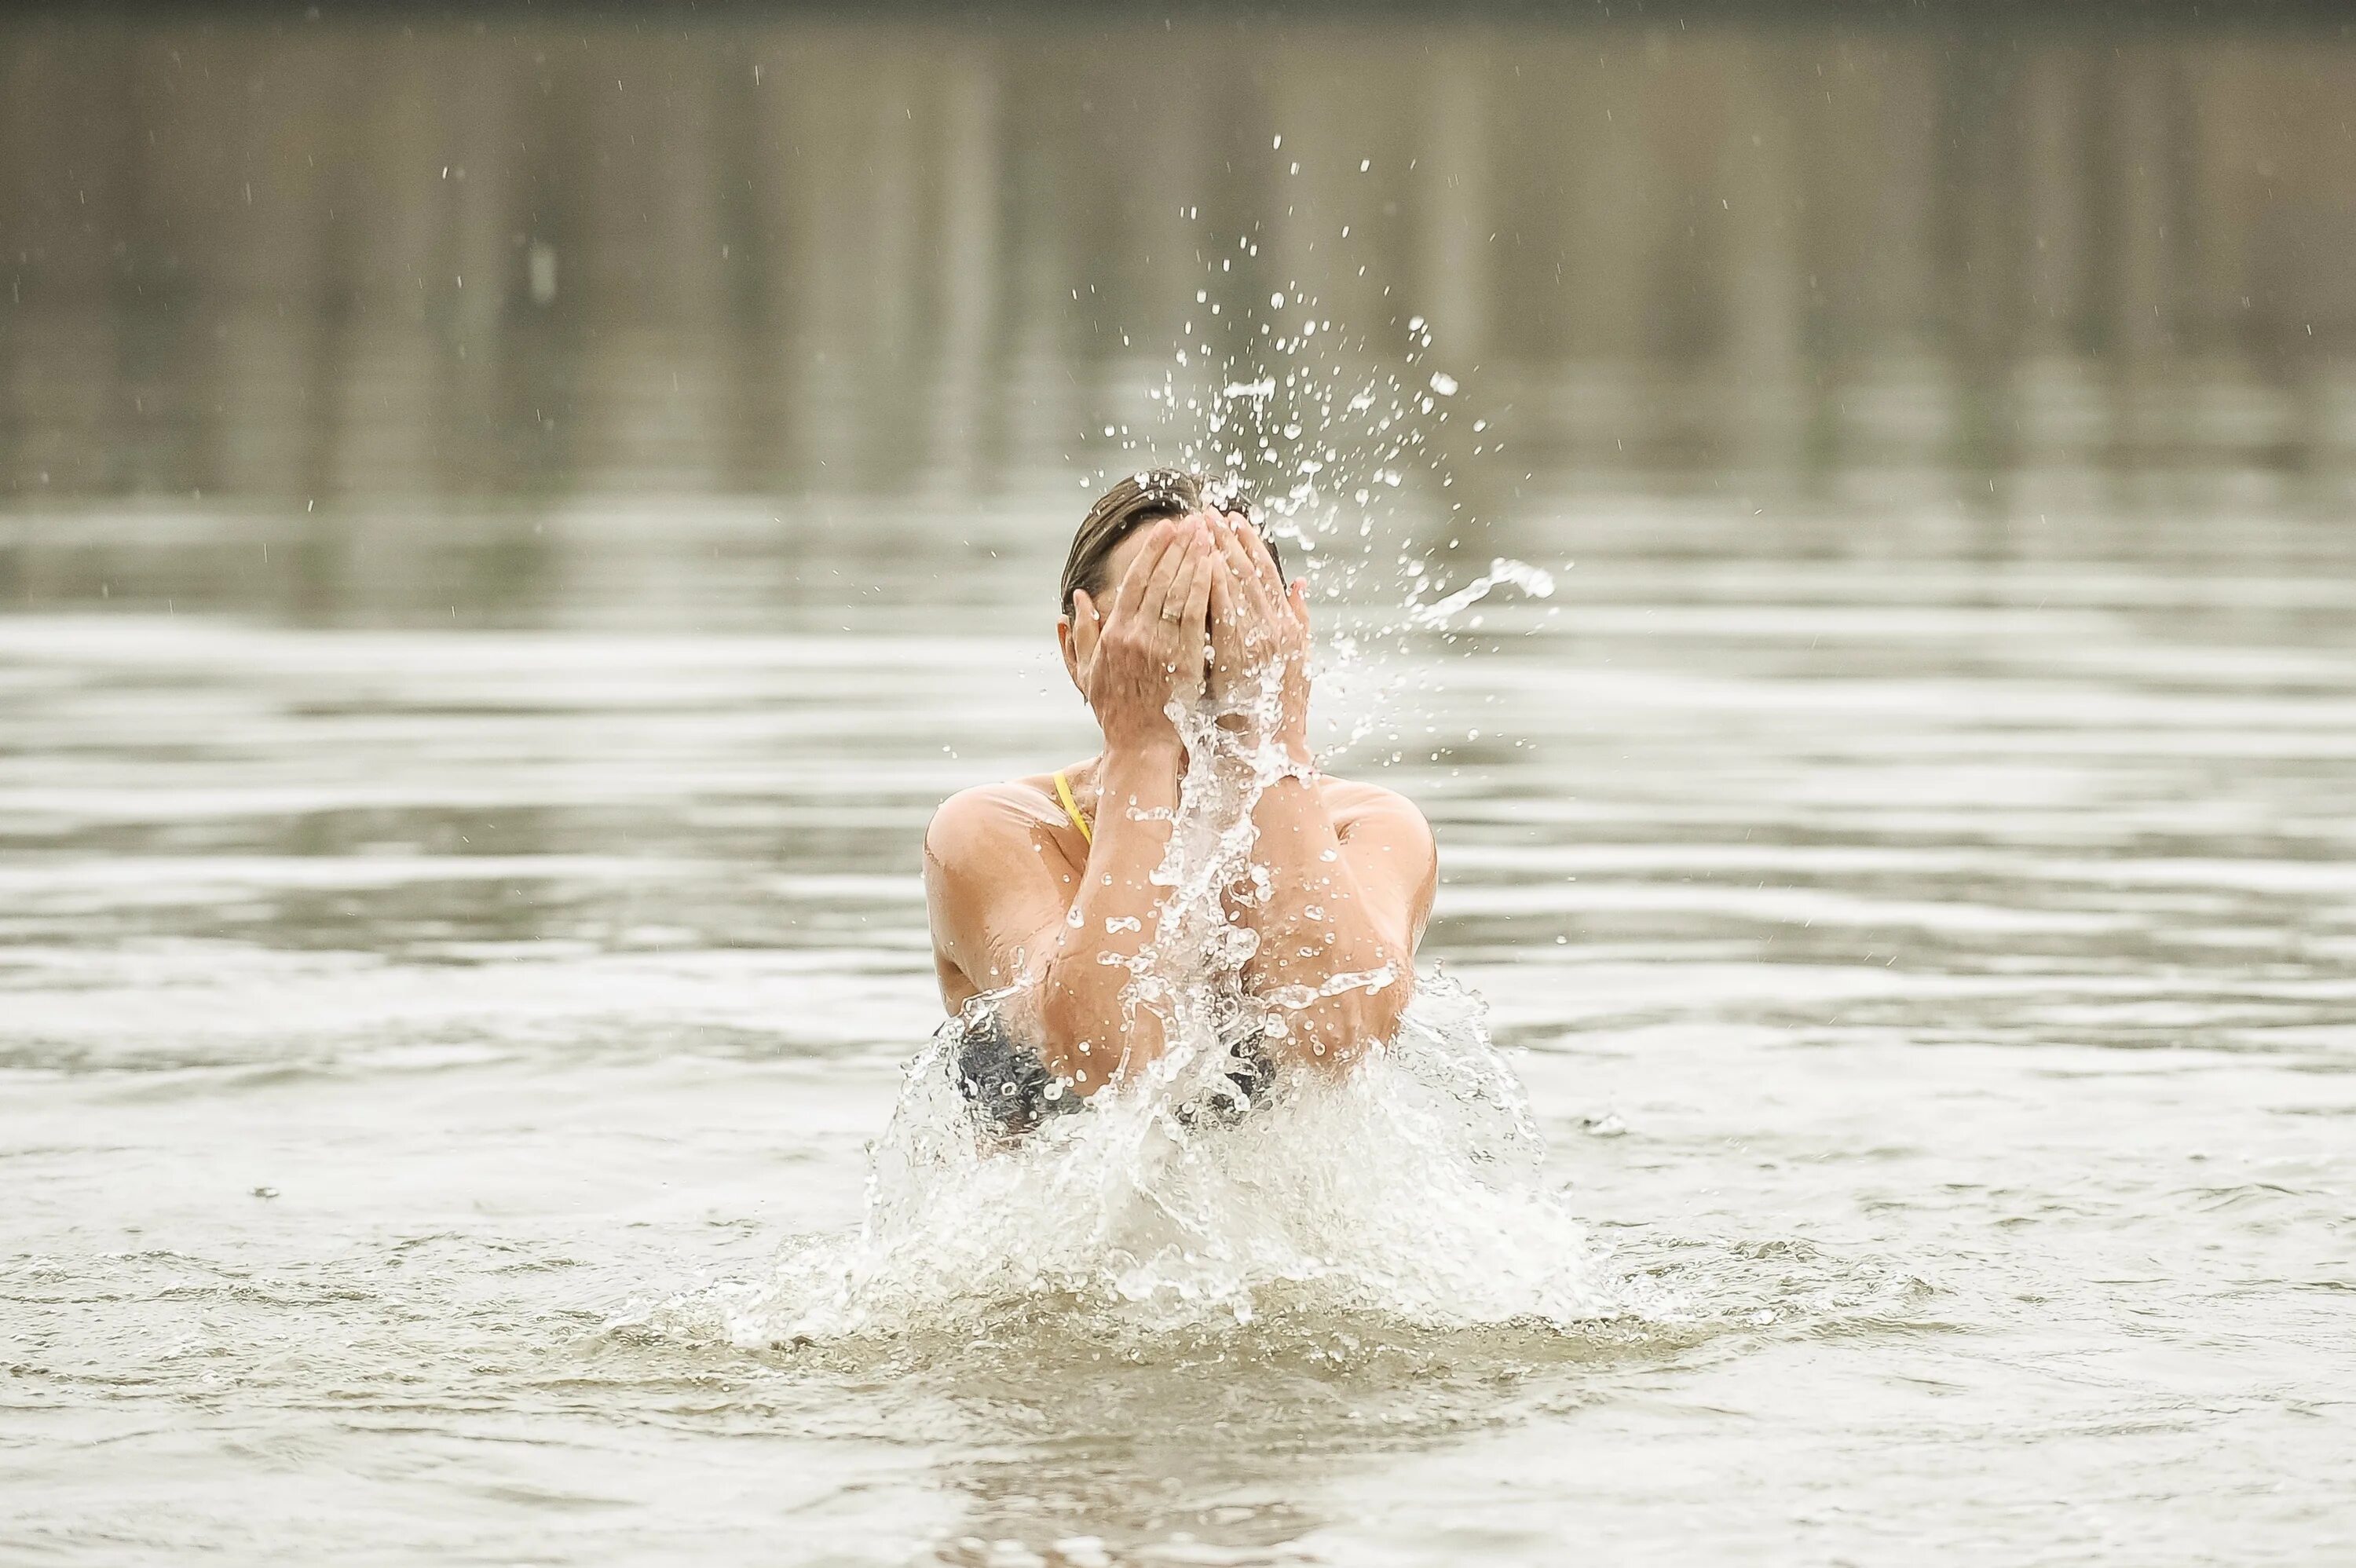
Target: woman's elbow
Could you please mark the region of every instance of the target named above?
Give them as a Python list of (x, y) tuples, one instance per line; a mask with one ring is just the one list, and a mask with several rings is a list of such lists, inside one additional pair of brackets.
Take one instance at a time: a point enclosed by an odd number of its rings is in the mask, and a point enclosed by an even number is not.
[(1346, 1066), (1370, 1051), (1387, 1046), (1398, 1030), (1413, 993), (1414, 976), (1411, 956), (1403, 952), (1375, 960), (1369, 967), (1351, 976), (1359, 982), (1327, 997), (1307, 1029), (1317, 1048), (1316, 1053), (1336, 1066)]
[(1072, 1079), (1079, 1062), (1095, 1052), (1090, 1012), (1081, 998), (1056, 983), (1051, 973), (1039, 987), (1036, 1017), (1040, 1053), (1044, 1062), (1061, 1076)]
[(1052, 971), (1040, 987), (1038, 1018), (1042, 1061), (1085, 1096), (1119, 1081), (1125, 1073), (1139, 1070), (1159, 1055), (1162, 1039), (1156, 1016), (1145, 1006), (1125, 1008), (1116, 1002), (1108, 1008), (1106, 997), (1058, 984)]
[(1376, 972), (1387, 976), (1357, 993), (1359, 1012), (1357, 1033), (1372, 1044), (1387, 1044), (1395, 1033), (1412, 997), (1415, 977), (1411, 955), (1399, 951), (1387, 955)]

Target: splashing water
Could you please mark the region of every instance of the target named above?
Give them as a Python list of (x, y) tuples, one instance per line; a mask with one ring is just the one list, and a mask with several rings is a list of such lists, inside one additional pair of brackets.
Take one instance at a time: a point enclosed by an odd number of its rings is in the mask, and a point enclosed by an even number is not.
[(1409, 603), (1406, 616), (1411, 624), (1426, 627), (1445, 626), (1454, 615), (1483, 599), (1498, 585), (1511, 583), (1535, 598), (1551, 597), (1555, 587), (1551, 573), (1521, 561), (1500, 559), (1494, 560), (1488, 571), (1457, 590), (1430, 603)]
[[(1504, 433), (1478, 411), (1478, 388), (1433, 356), (1446, 351), (1441, 325), (1417, 314), (1372, 324), (1343, 320), (1301, 278), (1277, 272), (1254, 232), (1221, 237), (1205, 228), (1196, 250), (1204, 269), (1168, 357), (1142, 389), (1145, 409), (1101, 424), (1119, 456), (1078, 483), (1099, 490), (1119, 474), (1165, 463), (1221, 477), (1233, 493), (1248, 496), (1264, 530), (1292, 547), (1318, 608), (1323, 648), (1317, 665), (1321, 750), (1332, 760), (1353, 761), (1369, 740), (1383, 748), (1365, 761), (1403, 761), (1405, 747), (1431, 748), (1434, 759), (1457, 738), (1476, 739), (1409, 656), (1433, 635), (1449, 644), (1483, 626), (1480, 614), (1461, 628), (1454, 614), (1504, 585), (1541, 599), (1552, 594), (1552, 574), (1528, 562), (1499, 559), (1470, 583), (1460, 577), (1459, 554), (1477, 547), (1485, 529), (1472, 486), (1458, 485), (1461, 469), (1502, 461)], [(1348, 254), (1356, 244), (1346, 223), (1317, 241)], [(1185, 206), (1180, 216), (1199, 222), (1199, 209)]]
[[(1160, 1013), (1168, 1049), (1137, 1081), (1087, 1098), (1055, 1081), (1037, 1087), (1045, 1110), (1019, 1134), (969, 1099), (963, 1043), (981, 1032), (1023, 1039), (1033, 999), (1023, 986), (977, 998), (911, 1061), (889, 1130), (873, 1147), (865, 1221), (856, 1233), (789, 1246), (769, 1280), (708, 1289), (668, 1303), (645, 1322), (751, 1346), (976, 1328), (1044, 1303), (1096, 1333), (1162, 1333), (1299, 1315), (1368, 1317), (1426, 1328), (1674, 1314), (1665, 1292), (1612, 1275), (1580, 1224), (1542, 1184), (1543, 1145), (1521, 1085), (1488, 1038), (1479, 998), (1450, 980), (1381, 969), (1252, 994), (1241, 980), (1258, 937), (1228, 912), (1269, 894), (1269, 869), (1253, 862), (1255, 802), (1291, 764), (1270, 742), (1280, 684), (1275, 674), (1226, 704), (1173, 702), (1188, 758), (1169, 848), (1153, 880), (1169, 891), (1151, 939), (1132, 961), (1122, 1006)], [(1297, 287), (1266, 296), (1271, 312), (1301, 312), (1282, 329), (1263, 321), (1249, 369), (1213, 350), (1210, 291), (1201, 340), (1191, 320), (1173, 363), (1209, 384), (1189, 393), (1170, 372), (1148, 394), (1164, 422), (1187, 428), (1176, 455), (1211, 478), (1215, 499), (1254, 494), (1262, 528), (1298, 547), (1323, 598), (1360, 591), (1387, 539), (1403, 466), (1437, 462), (1420, 421), (1445, 421), (1459, 380), (1437, 369), (1413, 389), (1369, 362)], [(1315, 671), (1321, 693), (1371, 677), (1376, 708), (1397, 696), (1367, 657), (1381, 641), (1435, 630), (1503, 584), (1550, 596), (1550, 573), (1503, 558), (1474, 580), (1444, 592), (1424, 557), (1398, 546), (1393, 610), (1360, 610)], [(1290, 1014), (1343, 990), (1414, 987), (1396, 1037), (1348, 1066), (1278, 1069)], [(1432, 343), (1429, 324), (1409, 321), (1409, 368)], [(1256, 315), (1256, 304), (1231, 298), (1230, 328)], [(1017, 1093), (1012, 1078), (979, 1084), (982, 1095)], [(1363, 717), (1343, 748), (1375, 727)]]
[[(1168, 1049), (1133, 1082), (1087, 1099), (1049, 1083), (1050, 1115), (1012, 1136), (960, 1087), (961, 1045), (975, 1030), (1004, 1025), (1020, 1034), (1031, 997), (1022, 987), (977, 998), (911, 1062), (890, 1128), (873, 1149), (865, 1221), (856, 1234), (789, 1248), (772, 1279), (675, 1300), (658, 1320), (749, 1346), (980, 1327), (1024, 1303), (1054, 1302), (1108, 1333), (1248, 1323), (1268, 1312), (1376, 1317), (1431, 1328), (1515, 1321), (1564, 1324), (1631, 1311), (1636, 1294), (1605, 1271), (1581, 1224), (1541, 1185), (1542, 1143), (1521, 1086), (1486, 1035), (1480, 999), (1451, 981), (1382, 969), (1251, 995), (1240, 978), (1258, 940), (1227, 909), (1266, 895), (1269, 872), (1253, 862), (1253, 804), (1290, 766), (1267, 723), (1280, 699), (1276, 674), (1229, 704), (1172, 703), (1188, 757), (1169, 848), (1153, 880), (1170, 890), (1150, 942), (1135, 958), (1123, 1005), (1161, 1013)], [(1274, 1067), (1258, 1050), (1288, 1035), (1287, 1014), (1344, 988), (1416, 987), (1396, 1037), (1347, 1067)], [(982, 1081), (982, 1097), (1017, 1087)]]
[(1484, 1035), (1479, 999), (1450, 981), (1425, 979), (1392, 1043), (1336, 1081), (1312, 1080), (1243, 1115), (1205, 1114), (1203, 1082), (1234, 1059), (1197, 1037), (1172, 1051), (1134, 1088), (1099, 1093), (1085, 1114), (1055, 1117), (1019, 1140), (993, 1139), (952, 1081), (953, 1025), (911, 1062), (890, 1129), (875, 1147), (865, 1222), (856, 1234), (789, 1247), (769, 1281), (708, 1291), (669, 1304), (664, 1317), (746, 1346), (981, 1325), (1022, 1302), (1052, 1302), (1107, 1327), (1149, 1333), (1223, 1321), (1246, 1324), (1264, 1313), (1371, 1316), (1434, 1328), (1534, 1319), (1557, 1324), (1657, 1307), (1605, 1271), (1582, 1226), (1540, 1183), (1541, 1144), (1520, 1086)]

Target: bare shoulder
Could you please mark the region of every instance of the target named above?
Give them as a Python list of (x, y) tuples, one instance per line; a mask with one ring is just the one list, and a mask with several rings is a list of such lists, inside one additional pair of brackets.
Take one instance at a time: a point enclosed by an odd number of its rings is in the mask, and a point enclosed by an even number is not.
[(1323, 784), (1326, 807), (1344, 853), (1359, 878), (1362, 890), (1397, 922), (1410, 952), (1419, 944), (1437, 893), (1438, 857), (1433, 833), (1419, 806), (1401, 794), (1376, 784), (1328, 778)]
[(1346, 838), (1360, 828), (1378, 828), (1389, 835), (1400, 835), (1430, 844), (1432, 833), (1420, 809), (1407, 796), (1382, 785), (1326, 776), (1321, 783), (1325, 805), (1339, 835)]
[(952, 795), (936, 809), (923, 841), (927, 860), (948, 867), (1001, 855), (1013, 849), (1030, 850), (1041, 833), (1056, 826), (1047, 810), (1052, 805), (1030, 781), (1016, 780), (972, 786)]
[(1053, 802), (1028, 780), (972, 786), (951, 796), (937, 809), (925, 835), (923, 871), (928, 919), (944, 1003), (954, 1008), (977, 991), (1008, 984), (1021, 972), (1025, 946), (1044, 927), (1065, 912), (1077, 874), (1056, 840)]

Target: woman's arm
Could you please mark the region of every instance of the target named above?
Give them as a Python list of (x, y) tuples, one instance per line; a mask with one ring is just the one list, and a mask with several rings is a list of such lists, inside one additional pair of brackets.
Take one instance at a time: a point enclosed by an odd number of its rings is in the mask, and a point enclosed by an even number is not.
[(1075, 596), (1074, 634), (1087, 698), (1107, 736), (1092, 845), (1076, 892), (1037, 888), (1038, 846), (1013, 837), (991, 814), (943, 811), (928, 838), (928, 871), (937, 941), (984, 989), (1031, 978), (1026, 1029), (1045, 1065), (1087, 1094), (1141, 1069), (1160, 1056), (1165, 1043), (1149, 986), (1127, 995), (1140, 951), (1153, 938), (1166, 891), (1150, 880), (1164, 856), (1179, 796), (1180, 741), (1165, 710), (1173, 695), (1201, 687), (1211, 580), (1217, 564), (1207, 524), (1191, 517), (1156, 523), (1102, 616), (1085, 592)]
[(1430, 901), (1436, 866), (1430, 830), (1414, 808), (1393, 796), (1394, 808), (1356, 820), (1346, 837), (1336, 831), (1313, 777), (1286, 777), (1267, 787), (1252, 815), (1259, 831), (1255, 859), (1268, 871), (1267, 893), (1240, 912), (1260, 940), (1243, 974), (1248, 988), (1282, 1008), (1307, 1056), (1342, 1064), (1390, 1038), (1412, 993), (1414, 952)]
[(1037, 1045), (1044, 1063), (1087, 1093), (1141, 1069), (1159, 1057), (1164, 1047), (1162, 1020), (1142, 991), (1129, 993), (1141, 950), (1152, 939), (1168, 890), (1152, 885), (1151, 875), (1162, 860), (1173, 828), (1170, 814), (1177, 805), (1180, 751), (1173, 737), (1167, 746), (1108, 747), (1102, 765), (1100, 798), (1089, 855), (1070, 912), (1048, 934), (1054, 943), (1041, 973), (1037, 997)]
[(1283, 1008), (1304, 1055), (1341, 1064), (1390, 1036), (1412, 991), (1414, 954), (1436, 881), (1436, 857), (1430, 828), (1411, 805), (1387, 793), (1354, 819), (1346, 837), (1333, 820), (1315, 776), (1308, 741), (1308, 618), (1303, 581), (1285, 585), (1258, 533), (1245, 524), (1222, 532), (1223, 565), (1213, 592), (1213, 634), (1231, 668), (1275, 677), (1274, 709), (1245, 741), (1254, 750), (1272, 741), (1295, 771), (1267, 784), (1254, 807), (1255, 863), (1266, 871), (1265, 884), (1237, 902), (1238, 915), (1259, 937), (1243, 974), (1248, 987)]

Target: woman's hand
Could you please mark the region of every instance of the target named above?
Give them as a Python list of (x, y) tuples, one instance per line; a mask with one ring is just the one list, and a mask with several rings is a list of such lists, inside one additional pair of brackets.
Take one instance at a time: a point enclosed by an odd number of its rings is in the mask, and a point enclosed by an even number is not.
[(1239, 701), (1258, 707), (1273, 678), (1277, 710), (1273, 715), (1248, 711), (1245, 718), (1265, 727), (1272, 719), (1275, 737), (1297, 761), (1308, 762), (1307, 719), (1310, 693), (1308, 627), (1305, 579), (1286, 585), (1261, 536), (1241, 514), (1233, 514), (1217, 529), (1221, 558), (1213, 578), (1210, 611), (1212, 693), (1226, 707)]
[(1237, 564), (1248, 560), (1238, 532), (1249, 525), (1244, 513), (1217, 514), (1208, 514), (1221, 557), (1215, 564), (1209, 614), (1208, 690), (1215, 703), (1229, 717), (1243, 717), (1241, 710), (1256, 703), (1261, 689), (1260, 675), (1272, 654), (1267, 626), (1252, 611), (1251, 603), (1238, 592), (1230, 591), (1229, 580)]
[(1204, 687), (1208, 605), (1220, 571), (1208, 524), (1199, 516), (1155, 521), (1103, 613), (1083, 590), (1074, 595), (1074, 636), (1089, 704), (1104, 732), (1108, 752), (1176, 750), (1180, 741), (1166, 710), (1173, 696), (1191, 700)]

